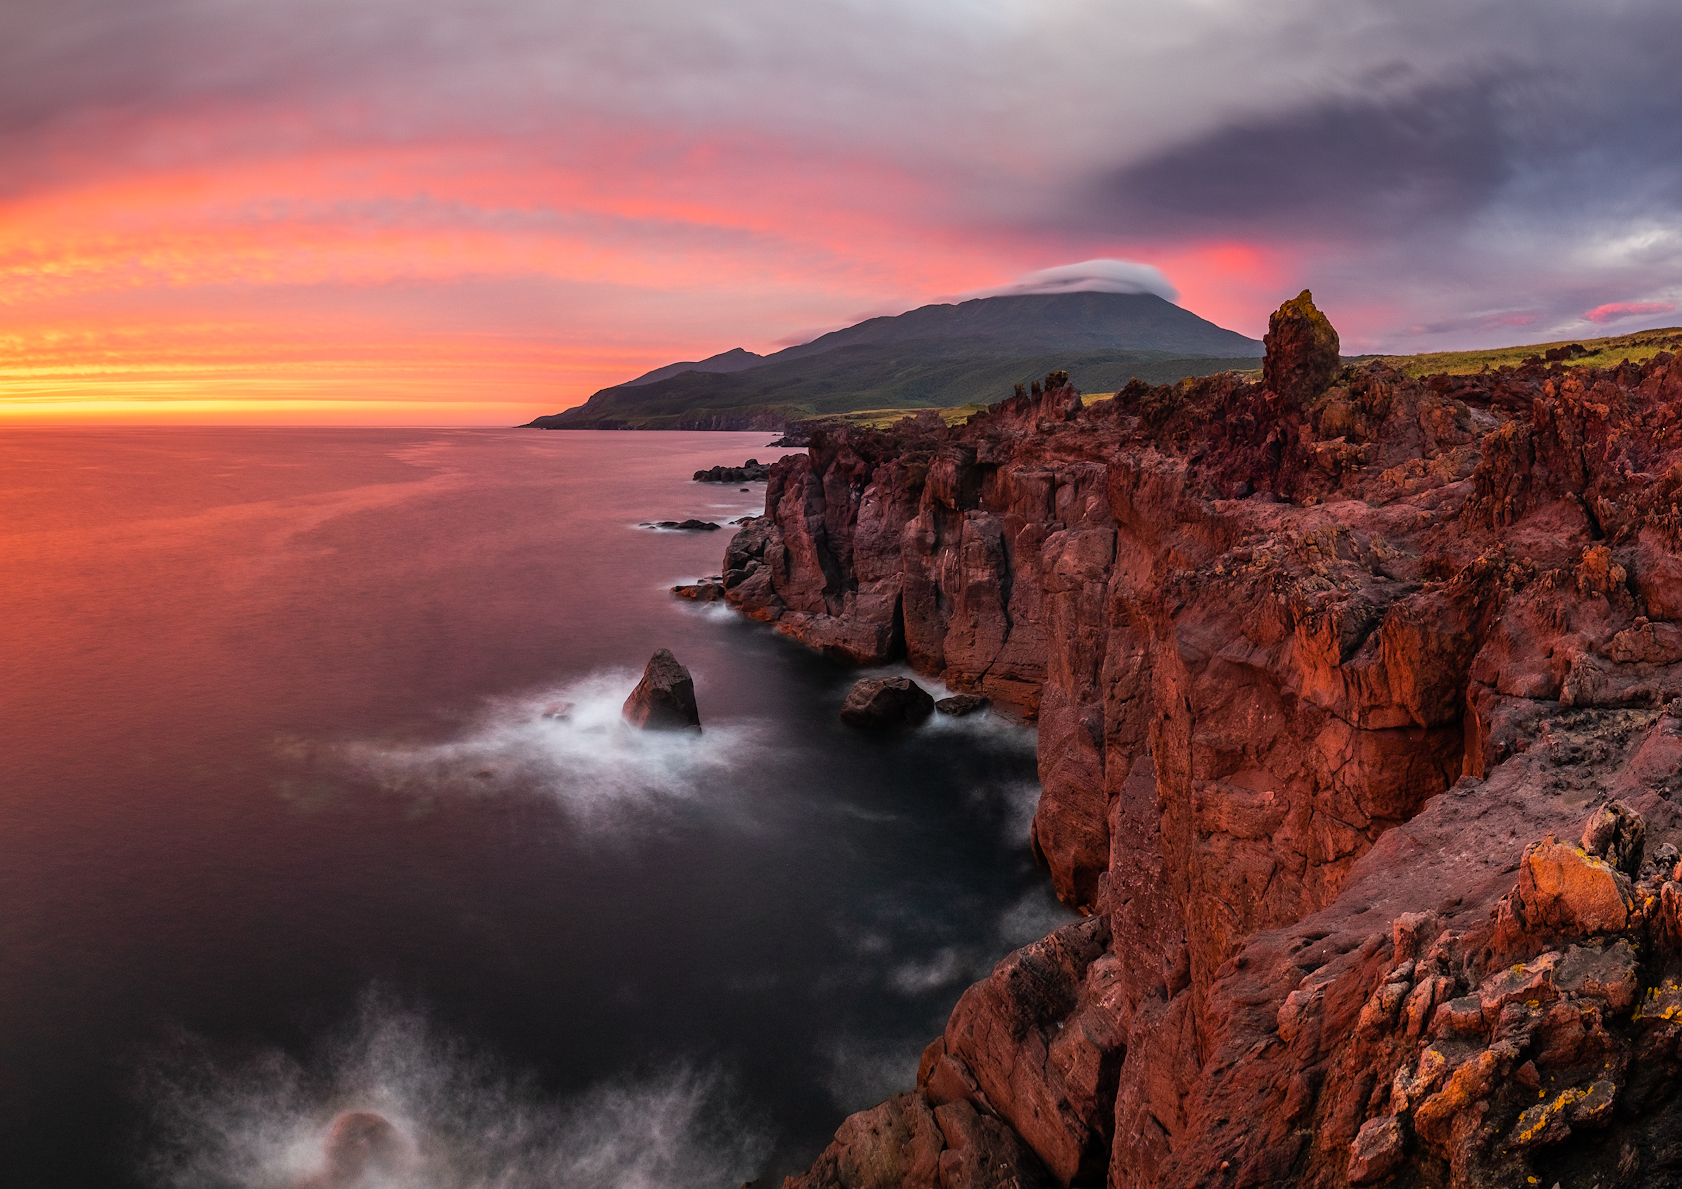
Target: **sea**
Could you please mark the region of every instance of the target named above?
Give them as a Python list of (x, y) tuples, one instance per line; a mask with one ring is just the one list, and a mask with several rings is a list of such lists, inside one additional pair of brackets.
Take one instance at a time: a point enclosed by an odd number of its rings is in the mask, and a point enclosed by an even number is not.
[[(811, 1163), (845, 1115), (912, 1087), (918, 1059), (964, 989), (1006, 954), (1067, 920), (1026, 845), (1036, 789), (1033, 728), (995, 715), (935, 720), (905, 736), (875, 737), (842, 727), (836, 711), (860, 673), (722, 608), (673, 597), (671, 586), (717, 572), (734, 520), (763, 511), (765, 484), (697, 484), (695, 469), (782, 456), (763, 433), (556, 432), (484, 429), (25, 428), (0, 432), (0, 1185), (39, 1187), (286, 1187), (322, 1183), (326, 1132), (343, 1111), (379, 1112), (408, 1146), (394, 1185), (447, 1188), (769, 1186)], [(653, 650), (666, 647), (695, 675), (701, 733), (632, 731), (619, 711)], [(692, 516), (723, 526), (708, 533), (645, 527)]]

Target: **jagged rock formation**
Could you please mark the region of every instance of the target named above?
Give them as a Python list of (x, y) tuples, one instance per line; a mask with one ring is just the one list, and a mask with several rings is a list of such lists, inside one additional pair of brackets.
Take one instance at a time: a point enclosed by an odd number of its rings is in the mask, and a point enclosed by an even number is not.
[(701, 729), (692, 676), (668, 649), (660, 648), (653, 654), (639, 683), (627, 698), (622, 709), (623, 718), (634, 727), (646, 730)]
[[(1603, 370), (1545, 365), (1415, 381), (1381, 365), (1338, 370), (1334, 332), (1305, 293), (1274, 316), (1263, 384), (1229, 373), (1157, 388), (1138, 384), (1087, 408), (1067, 385), (1005, 401), (960, 428), (825, 432), (771, 469), (766, 512), (729, 543), (723, 580), (732, 604), (809, 645), (868, 664), (895, 658), (1039, 722), (1042, 796), (1032, 836), (1061, 897), (1091, 917), (1015, 954), (965, 996), (925, 1060), (917, 1089), (930, 1109), (960, 1102), (1008, 1124), (1058, 1184), (1115, 1186), (1472, 1185), (1682, 1183), (1682, 927), (1675, 858), (1682, 723), (1665, 708), (1682, 693), (1682, 362), (1671, 355)], [(812, 1186), (861, 1183), (813, 1170)]]

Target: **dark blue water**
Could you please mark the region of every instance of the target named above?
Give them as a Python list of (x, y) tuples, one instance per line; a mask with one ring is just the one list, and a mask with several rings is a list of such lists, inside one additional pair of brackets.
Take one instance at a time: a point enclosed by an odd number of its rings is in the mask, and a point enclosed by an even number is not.
[[(727, 612), (671, 598), (670, 584), (717, 571), (727, 534), (652, 533), (639, 521), (754, 513), (764, 492), (689, 482), (695, 468), (776, 456), (763, 435), (316, 430), (30, 430), (0, 438), (0, 1180), (10, 1186), (291, 1185), (312, 1174), (336, 1111), (380, 1110), (411, 1144), (402, 1185), (733, 1185), (807, 1164), (844, 1114), (910, 1085), (918, 1056), (965, 985), (1004, 953), (1061, 921), (1024, 843), (1034, 794), (1031, 732), (998, 721), (939, 723), (900, 740), (860, 737), (835, 721), (851, 673)], [(617, 710), (651, 651), (664, 645), (694, 672), (705, 729), (700, 738), (640, 735), (621, 726)], [(558, 699), (578, 706), (568, 723), (540, 717)]]

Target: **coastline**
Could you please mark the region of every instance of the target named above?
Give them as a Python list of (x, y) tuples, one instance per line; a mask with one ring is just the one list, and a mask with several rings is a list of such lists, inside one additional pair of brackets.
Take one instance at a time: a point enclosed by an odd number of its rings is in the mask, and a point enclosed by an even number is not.
[[(922, 425), (828, 432), (772, 470), (765, 513), (729, 543), (722, 582), (730, 605), (812, 648), (865, 665), (894, 659), (1038, 719), (1042, 795), (1031, 838), (1062, 899), (1089, 917), (1008, 958), (965, 994), (907, 1094), (848, 1120), (798, 1189), (859, 1183), (860, 1168), (896, 1168), (894, 1184), (982, 1185), (962, 1154), (976, 1133), (948, 1107), (1005, 1125), (1017, 1144), (993, 1145), (1022, 1184), (1144, 1186), (1373, 1183), (1408, 1174), (1467, 1188), (1571, 1167), (1656, 1186), (1663, 1168), (1643, 1161), (1676, 1111), (1674, 1023), (1641, 1023), (1636, 1001), (1670, 995), (1667, 969), (1682, 965), (1682, 886), (1670, 880), (1681, 825), (1662, 777), (1682, 752), (1668, 702), (1682, 696), (1682, 643), (1669, 624), (1682, 557), (1671, 551), (1667, 448), (1636, 427), (1666, 424), (1682, 394), (1682, 365), (1665, 352), (1642, 364), (1572, 370), (1540, 360), (1479, 375), (1413, 379), (1381, 362), (1343, 369), (1332, 330), (1305, 294), (1273, 316), (1262, 383), (1228, 374), (1156, 389), (1140, 384), (1089, 408), (1065, 385), (1002, 403), (958, 430)], [(1641, 820), (1643, 842), (1617, 864), (1589, 841), (1565, 854), (1544, 839), (1574, 839), (1613, 801)], [(1521, 969), (1538, 1006), (1507, 1012), (1506, 969)], [(1551, 1001), (1595, 1014), (1585, 1038), (1571, 1042)], [(1565, 887), (1551, 909), (1534, 899), (1542, 886)]]

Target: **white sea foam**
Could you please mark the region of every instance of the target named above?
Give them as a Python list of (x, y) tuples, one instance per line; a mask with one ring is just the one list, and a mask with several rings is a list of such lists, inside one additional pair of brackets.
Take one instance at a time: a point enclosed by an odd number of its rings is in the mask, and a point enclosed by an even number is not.
[(622, 719), (622, 704), (640, 676), (629, 670), (599, 672), (569, 684), (517, 698), (497, 699), (454, 740), (421, 744), (361, 741), (333, 748), (337, 759), (390, 791), (413, 793), (538, 790), (553, 796), (582, 822), (604, 823), (630, 810), (667, 808), (705, 796), (712, 802), (734, 787), (730, 777), (769, 751), (765, 724), (739, 721), (703, 722), (703, 731), (643, 731), (632, 728)]
[[(959, 717), (935, 713), (917, 730), (942, 735), (959, 735), (985, 740), (995, 746), (1028, 755), (1033, 754), (1037, 745), (1037, 729), (994, 710), (986, 710)], [(937, 701), (958, 693), (939, 680), (917, 673), (906, 665), (900, 664), (859, 671), (848, 675), (840, 692), (844, 695), (846, 689), (861, 678), (905, 677), (923, 688)]]
[[(163, 1189), (282, 1189), (331, 1183), (337, 1189), (674, 1189), (741, 1183), (753, 1175), (769, 1148), (767, 1138), (734, 1113), (735, 1090), (727, 1077), (678, 1064), (646, 1078), (607, 1082), (572, 1100), (549, 1099), (430, 1029), (420, 1016), (368, 1000), (356, 1024), (303, 1063), (275, 1051), (235, 1061), (218, 1058), (190, 1040), (152, 1062), (142, 1087), (153, 1108), (153, 1148), (142, 1169), (148, 1182)], [(375, 1113), (395, 1127), (397, 1138), (382, 1157), (357, 1173), (331, 1180), (326, 1142), (335, 1118), (352, 1111)]]

